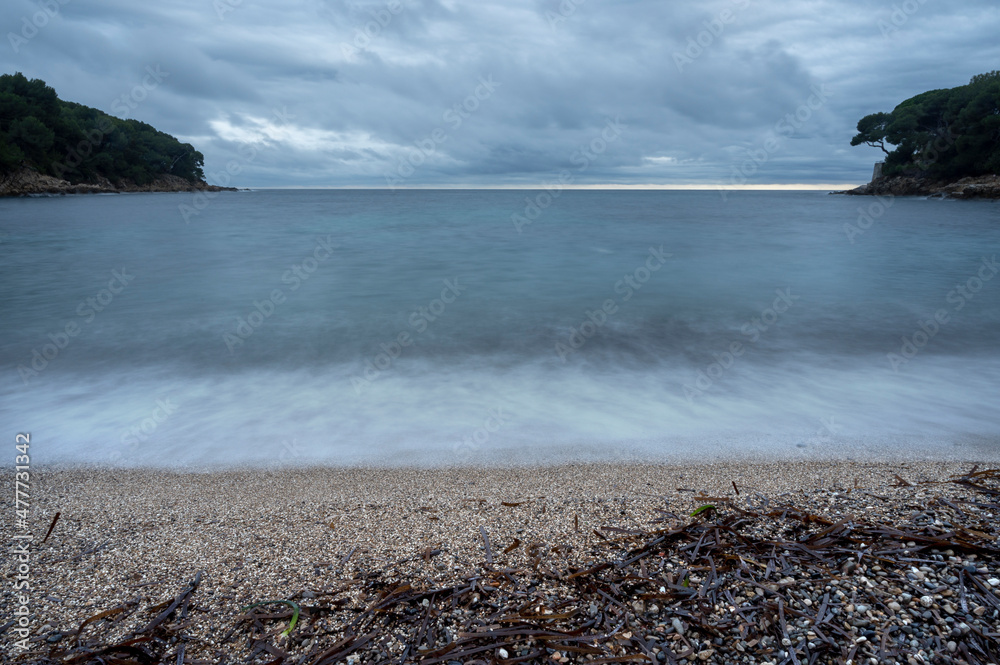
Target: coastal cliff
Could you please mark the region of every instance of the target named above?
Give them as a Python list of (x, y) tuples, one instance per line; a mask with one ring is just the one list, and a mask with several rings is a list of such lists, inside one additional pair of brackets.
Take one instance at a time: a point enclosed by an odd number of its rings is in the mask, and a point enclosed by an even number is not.
[(117, 186), (105, 178), (99, 178), (93, 183), (77, 183), (40, 173), (28, 166), (17, 171), (0, 176), (0, 196), (23, 196), (85, 194), (130, 193), (136, 192), (237, 191), (236, 188), (210, 185), (203, 181), (190, 181), (175, 175), (163, 174), (146, 184), (139, 185), (127, 180), (120, 181)]
[(854, 189), (835, 193), (850, 195), (893, 196), (922, 196), (961, 199), (983, 199), (1000, 200), (1000, 176), (994, 175), (966, 177), (954, 182), (940, 181), (914, 176), (887, 176), (877, 177), (871, 182)]

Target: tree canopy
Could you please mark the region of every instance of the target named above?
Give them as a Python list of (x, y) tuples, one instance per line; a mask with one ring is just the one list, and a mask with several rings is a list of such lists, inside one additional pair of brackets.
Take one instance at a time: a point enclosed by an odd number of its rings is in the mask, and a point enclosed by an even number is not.
[[(886, 154), (883, 175), (923, 175), (940, 178), (957, 178), (1000, 173), (1000, 70), (973, 76), (968, 85), (923, 93), (901, 103), (890, 113), (876, 113), (863, 117), (857, 124), (858, 133), (851, 141), (852, 146), (865, 144), (882, 149)], [(886, 150), (886, 144), (896, 146), (894, 150)]]
[(117, 185), (126, 180), (142, 186), (165, 174), (175, 175), (192, 182), (204, 180), (203, 155), (191, 146), (140, 121), (120, 119), (93, 108), (60, 100), (53, 89), (39, 79), (28, 79), (20, 73), (0, 76), (0, 175), (29, 165), (44, 174), (66, 179), (74, 183), (91, 182), (104, 178)]

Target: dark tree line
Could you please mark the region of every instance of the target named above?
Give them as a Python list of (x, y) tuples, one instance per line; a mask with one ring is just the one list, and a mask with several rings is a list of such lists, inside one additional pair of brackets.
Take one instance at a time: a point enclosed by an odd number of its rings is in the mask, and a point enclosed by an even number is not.
[(39, 79), (28, 79), (20, 73), (0, 76), (0, 174), (9, 173), (29, 165), (44, 174), (66, 179), (74, 183), (93, 182), (103, 177), (115, 184), (129, 181), (143, 186), (163, 174), (172, 174), (193, 182), (203, 180), (204, 156), (189, 144), (183, 144), (173, 137), (137, 120), (122, 120), (90, 107), (60, 100), (54, 90)]
[[(882, 149), (886, 154), (883, 175), (924, 175), (937, 178), (957, 178), (1000, 173), (1000, 70), (974, 76), (968, 85), (923, 93), (901, 103), (890, 113), (875, 113), (862, 118), (857, 125), (858, 134), (851, 141), (852, 147), (863, 143)], [(887, 144), (896, 148), (889, 151)]]

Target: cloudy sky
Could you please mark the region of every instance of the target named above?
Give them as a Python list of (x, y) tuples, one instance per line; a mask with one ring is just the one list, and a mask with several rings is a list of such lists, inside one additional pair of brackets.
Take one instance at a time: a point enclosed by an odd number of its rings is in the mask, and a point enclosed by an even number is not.
[(205, 154), (208, 181), (219, 182), (228, 165), (238, 173), (231, 181), (236, 186), (535, 186), (555, 181), (568, 169), (575, 184), (671, 185), (860, 183), (868, 180), (878, 149), (849, 146), (857, 120), (925, 90), (963, 85), (975, 74), (1000, 68), (1000, 8), (994, 0), (784, 0), (365, 0), (357, 2), (328, 0), (4, 0), (0, 6), (0, 71), (44, 79), (62, 98), (142, 121), (191, 143)]

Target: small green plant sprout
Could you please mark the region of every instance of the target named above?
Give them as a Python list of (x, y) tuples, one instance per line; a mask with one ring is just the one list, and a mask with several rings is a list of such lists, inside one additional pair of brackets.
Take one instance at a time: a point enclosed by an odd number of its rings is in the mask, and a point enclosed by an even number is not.
[(284, 637), (289, 636), (297, 624), (300, 612), (300, 608), (298, 604), (289, 600), (265, 600), (248, 606), (242, 609), (241, 613), (245, 613), (254, 608), (261, 606), (272, 604), (283, 604), (289, 606), (293, 612), (290, 622), (287, 629), (280, 634)]
[(694, 512), (692, 512), (690, 516), (693, 517), (697, 516), (702, 513), (707, 513), (708, 511), (712, 511), (716, 510), (716, 506), (709, 504), (698, 507)]

